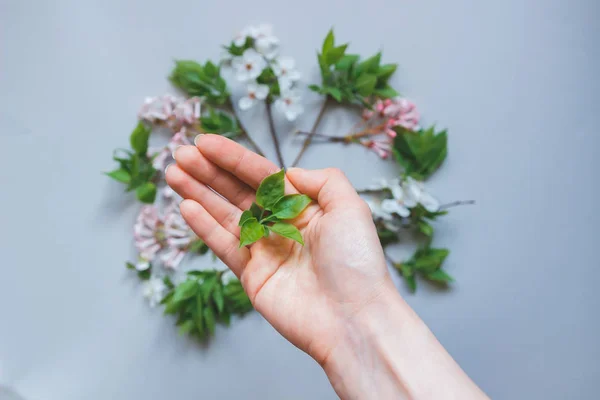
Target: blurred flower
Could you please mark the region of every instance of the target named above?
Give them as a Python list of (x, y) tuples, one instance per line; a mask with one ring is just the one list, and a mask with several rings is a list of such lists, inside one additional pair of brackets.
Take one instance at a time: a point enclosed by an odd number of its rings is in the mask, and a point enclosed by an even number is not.
[(403, 184), (403, 188), (407, 195), (409, 197), (416, 203), (421, 204), (427, 211), (431, 212), (435, 212), (439, 210), (440, 206), (439, 201), (426, 191), (424, 183), (416, 180), (410, 177), (407, 177)]
[(280, 57), (273, 62), (272, 67), (273, 71), (278, 78), (279, 85), (281, 90), (287, 90), (291, 88), (295, 82), (299, 80), (301, 76), (299, 71), (295, 67), (295, 60), (289, 57)]
[(144, 283), (143, 292), (143, 296), (148, 300), (151, 307), (154, 307), (159, 304), (162, 299), (167, 288), (165, 284), (162, 279), (156, 277), (152, 277)]
[(164, 172), (165, 167), (172, 161), (172, 152), (178, 147), (182, 145), (192, 145), (192, 139), (188, 135), (188, 130), (183, 126), (179, 131), (172, 136), (167, 145), (161, 148), (150, 148), (148, 151), (148, 156), (154, 157), (152, 163), (154, 168), (160, 172)]
[(185, 256), (191, 243), (198, 240), (198, 236), (190, 228), (181, 215), (178, 202), (171, 202), (166, 208), (165, 212), (164, 227), (164, 233), (166, 244), (166, 250), (160, 257), (165, 267), (171, 269), (177, 269), (177, 268)]
[(134, 240), (135, 246), (139, 254), (140, 260), (136, 269), (142, 270), (146, 262), (150, 262), (155, 258), (157, 254), (164, 246), (164, 235), (163, 230), (164, 224), (162, 219), (159, 214), (157, 206), (152, 205), (147, 205), (142, 207), (134, 225)]
[(245, 50), (242, 56), (234, 58), (232, 64), (236, 71), (236, 77), (238, 80), (243, 82), (256, 79), (262, 72), (267, 65), (267, 63), (261, 54), (251, 48), (246, 50)]
[(201, 99), (197, 97), (193, 97), (189, 99), (179, 98), (169, 95), (165, 95), (160, 97), (152, 97), (146, 98), (138, 114), (139, 118), (154, 124), (164, 125), (175, 131), (179, 130), (186, 125), (193, 125), (200, 118), (201, 110)]
[(289, 90), (281, 91), (281, 95), (275, 102), (275, 106), (278, 110), (284, 114), (289, 121), (293, 121), (304, 111), (303, 107), (300, 102), (300, 94), (294, 89)]
[(261, 101), (266, 99), (268, 95), (269, 91), (269, 87), (267, 85), (259, 84), (252, 82), (247, 85), (247, 95), (241, 98), (240, 99), (238, 104), (241, 110), (246, 110), (250, 108), (255, 105), (257, 101)]
[(271, 25), (265, 24), (261, 24), (256, 27), (250, 32), (252, 37), (255, 39), (255, 47), (258, 52), (268, 59), (274, 59), (277, 55), (279, 44), (279, 39), (273, 35), (273, 30)]
[(360, 142), (366, 147), (374, 151), (379, 157), (383, 159), (387, 159), (391, 153), (392, 149), (392, 144), (390, 138), (386, 136), (376, 136), (372, 139), (364, 140)]

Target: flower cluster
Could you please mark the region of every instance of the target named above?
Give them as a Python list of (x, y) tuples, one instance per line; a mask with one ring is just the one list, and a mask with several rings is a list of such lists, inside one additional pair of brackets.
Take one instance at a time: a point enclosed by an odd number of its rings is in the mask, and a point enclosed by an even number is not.
[(201, 114), (201, 99), (197, 97), (193, 97), (188, 99), (180, 98), (170, 95), (165, 95), (160, 97), (150, 97), (146, 98), (138, 114), (138, 118), (152, 124), (163, 125), (168, 127), (176, 132), (185, 126), (192, 126), (196, 124)]
[(382, 179), (368, 189), (369, 192), (384, 193), (385, 195), (383, 199), (371, 200), (366, 200), (373, 214), (374, 219), (383, 221), (387, 229), (397, 232), (404, 221), (411, 216), (411, 210), (420, 205), (427, 211), (433, 213), (439, 211), (440, 207), (438, 200), (428, 193), (423, 183), (410, 177), (402, 179), (392, 179), (390, 180)]
[(365, 129), (351, 136), (359, 141), (364, 146), (373, 150), (377, 155), (383, 159), (389, 158), (393, 145), (393, 139), (397, 136), (397, 132), (393, 129), (398, 126), (411, 131), (419, 129), (419, 113), (414, 103), (404, 98), (394, 98), (396, 99), (377, 100), (372, 109), (368, 108), (362, 112), (363, 122), (366, 126)]
[(272, 102), (277, 110), (284, 114), (288, 120), (293, 121), (304, 111), (300, 101), (300, 96), (296, 86), (301, 76), (295, 65), (295, 59), (279, 56), (279, 40), (273, 35), (271, 25), (264, 25), (250, 26), (242, 30), (234, 39), (228, 48), (228, 52), (224, 58), (225, 62), (230, 63), (234, 70), (237, 80), (246, 84), (246, 94), (239, 100), (238, 105), (241, 110), (247, 110), (262, 101)]
[(182, 217), (173, 191), (168, 187), (163, 190), (163, 196), (165, 205), (162, 213), (157, 205), (147, 205), (142, 207), (134, 225), (134, 242), (139, 255), (135, 268), (139, 271), (144, 271), (149, 269), (153, 263), (159, 262), (166, 268), (170, 270), (176, 270), (186, 254), (191, 248), (192, 244), (199, 240), (197, 236), (185, 222)]

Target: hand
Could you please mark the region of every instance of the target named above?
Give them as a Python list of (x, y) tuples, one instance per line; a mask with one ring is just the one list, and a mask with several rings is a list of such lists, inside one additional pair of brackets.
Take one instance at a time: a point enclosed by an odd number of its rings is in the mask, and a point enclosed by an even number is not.
[(487, 398), (452, 359), (424, 324), (400, 297), (392, 284), (369, 208), (359, 197), (343, 173), (336, 169), (316, 170), (289, 169), (286, 175), (286, 194), (303, 193), (315, 200), (293, 223), (300, 229), (306, 245), (272, 234), (248, 247), (239, 248), (239, 221), (242, 211), (249, 208), (255, 197), (255, 191), (263, 178), (279, 170), (273, 163), (230, 140), (216, 135), (203, 135), (196, 138), (196, 146), (184, 146), (177, 149), (174, 156), (177, 164), (167, 168), (166, 177), (168, 184), (185, 199), (180, 206), (183, 217), (195, 232), (240, 279), (254, 306), (280, 333), (322, 365), (338, 395), (345, 399), (398, 399), (402, 398), (429, 399), (483, 399)]
[[(315, 201), (293, 222), (301, 232), (305, 242), (304, 247), (291, 240), (272, 234), (247, 248), (238, 248), (240, 231), (238, 224), (242, 211), (249, 208), (255, 198), (255, 191), (263, 178), (279, 170), (276, 165), (226, 138), (215, 135), (202, 135), (196, 141), (196, 146), (183, 146), (177, 149), (174, 155), (177, 164), (167, 168), (166, 177), (168, 184), (185, 199), (181, 204), (182, 215), (193, 230), (240, 279), (254, 306), (283, 336), (323, 365), (345, 332), (349, 321), (387, 289), (394, 289), (386, 267), (383, 253), (368, 206), (358, 195), (344, 174), (337, 169), (315, 170), (290, 169), (286, 175), (286, 194), (304, 193)], [(210, 188), (224, 197), (217, 196)]]

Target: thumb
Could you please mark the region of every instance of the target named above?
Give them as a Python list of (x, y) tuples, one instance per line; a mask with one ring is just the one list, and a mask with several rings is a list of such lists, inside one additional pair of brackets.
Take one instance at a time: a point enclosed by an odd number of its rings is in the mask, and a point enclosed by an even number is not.
[(362, 202), (355, 189), (342, 171), (335, 168), (330, 168), (318, 170), (307, 170), (299, 168), (289, 168), (286, 174), (291, 183), (295, 186), (300, 193), (303, 193), (316, 200), (325, 211), (330, 211), (334, 208), (340, 206), (348, 207)]

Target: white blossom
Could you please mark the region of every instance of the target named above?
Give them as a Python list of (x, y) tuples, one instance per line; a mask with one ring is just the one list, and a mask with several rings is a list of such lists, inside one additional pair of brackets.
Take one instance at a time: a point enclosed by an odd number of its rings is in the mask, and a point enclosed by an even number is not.
[(162, 279), (153, 277), (144, 283), (143, 292), (143, 296), (148, 300), (151, 307), (154, 307), (159, 304), (162, 299), (163, 299), (164, 293), (167, 288)]
[(295, 68), (296, 65), (295, 60), (289, 57), (280, 57), (273, 62), (272, 67), (275, 74), (278, 78), (279, 85), (281, 90), (287, 90), (291, 88), (295, 82), (299, 80), (301, 76), (300, 72)]
[(278, 52), (279, 44), (279, 39), (273, 35), (272, 26), (267, 24), (262, 24), (254, 28), (250, 33), (253, 38), (254, 38), (255, 42), (254, 44), (257, 51), (261, 54), (268, 59), (272, 59), (276, 57)]
[(293, 121), (304, 111), (303, 107), (300, 102), (300, 96), (297, 90), (292, 89), (290, 90), (286, 90), (281, 92), (281, 96), (275, 101), (275, 106), (278, 110), (284, 114), (289, 121)]
[(259, 84), (252, 82), (247, 85), (247, 95), (241, 98), (240, 99), (238, 104), (241, 110), (247, 110), (253, 106), (259, 101), (265, 100), (268, 95), (269, 91), (269, 87), (263, 84)]
[(242, 56), (234, 58), (232, 64), (236, 71), (236, 78), (240, 81), (244, 82), (256, 79), (260, 75), (267, 65), (267, 63), (261, 54), (251, 48), (246, 50), (245, 50)]
[(403, 188), (407, 193), (410, 198), (416, 203), (421, 204), (427, 211), (431, 212), (435, 212), (439, 210), (440, 206), (439, 201), (426, 191), (424, 184), (410, 177), (408, 177), (403, 184)]

